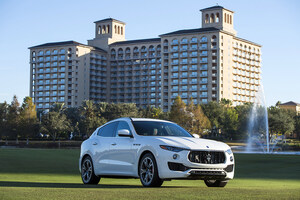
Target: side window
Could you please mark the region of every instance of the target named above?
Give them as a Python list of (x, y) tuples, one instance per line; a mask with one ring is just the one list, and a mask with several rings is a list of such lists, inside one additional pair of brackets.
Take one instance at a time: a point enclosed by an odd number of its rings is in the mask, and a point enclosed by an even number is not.
[(100, 129), (99, 130), (97, 135), (103, 137), (115, 137), (116, 130), (118, 123), (119, 122), (113, 122), (111, 123), (110, 123), (106, 125)]
[(119, 130), (123, 129), (130, 130), (128, 131), (132, 134), (129, 126), (127, 122), (123, 121), (119, 121), (116, 133), (118, 133)]

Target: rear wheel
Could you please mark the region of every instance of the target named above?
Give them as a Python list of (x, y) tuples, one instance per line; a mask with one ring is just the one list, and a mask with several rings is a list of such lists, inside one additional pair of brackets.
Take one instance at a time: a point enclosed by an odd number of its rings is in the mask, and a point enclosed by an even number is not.
[(209, 187), (225, 187), (228, 181), (214, 180), (204, 180), (205, 184)]
[(146, 153), (142, 158), (139, 164), (139, 172), (140, 180), (143, 186), (146, 187), (159, 187), (163, 184), (163, 180), (159, 178), (158, 174), (158, 170), (156, 161), (153, 155), (149, 153)]
[(84, 184), (98, 184), (100, 180), (100, 177), (95, 175), (92, 160), (90, 156), (86, 156), (88, 157), (85, 157), (81, 165), (81, 177)]

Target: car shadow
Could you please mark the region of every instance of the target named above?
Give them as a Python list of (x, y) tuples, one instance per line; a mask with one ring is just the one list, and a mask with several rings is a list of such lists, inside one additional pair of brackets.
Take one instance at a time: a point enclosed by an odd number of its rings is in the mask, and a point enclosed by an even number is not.
[[(0, 187), (24, 187), (43, 188), (121, 188), (125, 189), (136, 188), (145, 188), (141, 185), (114, 185), (106, 184), (90, 185), (86, 185), (79, 183), (55, 183), (35, 182), (22, 182), (4, 181), (0, 181)], [(186, 186), (184, 186), (162, 186), (162, 188), (182, 188)]]

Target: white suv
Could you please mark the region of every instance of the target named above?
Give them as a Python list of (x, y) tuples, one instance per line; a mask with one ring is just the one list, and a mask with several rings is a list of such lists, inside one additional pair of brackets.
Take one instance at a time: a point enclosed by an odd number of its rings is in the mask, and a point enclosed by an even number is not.
[(224, 187), (229, 179), (233, 179), (234, 175), (234, 156), (229, 146), (224, 143), (211, 140), (203, 139), (189, 133), (177, 124), (167, 121), (151, 119), (135, 118), (121, 118), (109, 122), (98, 128), (95, 131), (90, 137), (82, 143), (79, 164), (82, 180), (84, 184), (98, 184), (101, 177), (126, 177), (139, 178), (144, 187), (157, 187), (161, 186), (164, 180), (179, 179), (198, 179), (203, 180), (208, 187)]

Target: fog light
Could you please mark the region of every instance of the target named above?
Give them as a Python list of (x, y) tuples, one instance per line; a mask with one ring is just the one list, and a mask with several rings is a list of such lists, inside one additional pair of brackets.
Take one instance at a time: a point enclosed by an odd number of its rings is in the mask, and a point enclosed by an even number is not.
[(232, 162), (233, 161), (233, 157), (231, 155), (230, 157), (230, 161)]
[(174, 154), (173, 157), (173, 159), (176, 159), (180, 156), (178, 154)]

